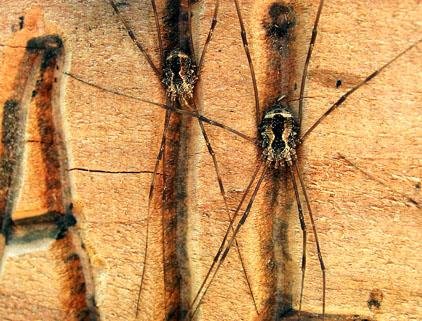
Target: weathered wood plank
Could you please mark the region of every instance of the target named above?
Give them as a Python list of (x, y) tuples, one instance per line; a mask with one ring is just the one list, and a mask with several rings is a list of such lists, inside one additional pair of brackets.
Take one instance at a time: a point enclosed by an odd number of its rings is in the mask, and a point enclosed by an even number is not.
[[(344, 320), (353, 315), (381, 320), (416, 320), (421, 317), (420, 286), (420, 211), (410, 198), (420, 203), (421, 107), (421, 59), (420, 46), (410, 51), (355, 94), (312, 133), (300, 152), (300, 163), (314, 210), (327, 271), (327, 312), (333, 319)], [(155, 106), (98, 89), (61, 74), (63, 78), (56, 113), (64, 136), (74, 215), (78, 221), (75, 229), (82, 239), (89, 262), (82, 260), (92, 272), (95, 300), (101, 320), (133, 320), (143, 265), (149, 184), (160, 142), (165, 111)], [(0, 99), (2, 107), (20, 80), (18, 66), (26, 50), (10, 46), (24, 46), (31, 37), (57, 33), (65, 43), (63, 70), (102, 87), (165, 104), (165, 93), (146, 60), (133, 45), (107, 1), (82, 2), (53, 0), (42, 2), (20, 1), (2, 1), (0, 39), (2, 85)], [(197, 320), (244, 320), (267, 319), (291, 305), (297, 309), (300, 281), (301, 234), (291, 184), (274, 178), (267, 179), (238, 238), (253, 292), (261, 317), (257, 317), (238, 256), (232, 249), (205, 298)], [(309, 74), (303, 128), (308, 128), (340, 95), (420, 38), (421, 4), (410, 1), (375, 1), (328, 1), (324, 7)], [(181, 185), (177, 187), (179, 226), (175, 249), (180, 261), (182, 309), (192, 300), (210, 264), (229, 222), (211, 160), (196, 121), (184, 116), (182, 120), (181, 147), (177, 176)], [(256, 119), (251, 77), (242, 46), (234, 4), (226, 0), (221, 3), (218, 23), (206, 57), (196, 97), (201, 112), (252, 137), (256, 136)], [(25, 320), (31, 316), (45, 320), (72, 320), (70, 302), (56, 296), (66, 289), (61, 272), (67, 266), (58, 259), (60, 242), (48, 240), (21, 253), (15, 244), (11, 253), (7, 245), (3, 255), (0, 288), (0, 315), (2, 319)], [(268, 13), (272, 1), (244, 0), (241, 6), (257, 78), (261, 108), (299, 81), (317, 3), (305, 0), (291, 3), (296, 13), (295, 34), (287, 58), (274, 51), (282, 44), (268, 40), (264, 27), (272, 21)], [(252, 174), (259, 155), (254, 146), (218, 127), (205, 125), (216, 154), (231, 210), (235, 209)], [(160, 188), (163, 180), (159, 174), (151, 217), (146, 277), (140, 305), (139, 320), (163, 320), (167, 314), (164, 279)], [(156, 65), (160, 63), (152, 9), (148, 0), (121, 6), (123, 14), (151, 55)], [(311, 233), (309, 233), (308, 258), (303, 305), (303, 321), (321, 311), (321, 276)], [(214, 1), (207, 1), (194, 4), (193, 29), (196, 53), (200, 52), (210, 25)], [(17, 213), (21, 217), (41, 212), (36, 195), (45, 195), (45, 183), (39, 183), (39, 189), (28, 189)], [(42, 158), (34, 154), (34, 162), (24, 164), (27, 181), (33, 182), (42, 170)], [(163, 12), (163, 3), (158, 1), (159, 12)], [(19, 17), (24, 17), (21, 30)]]

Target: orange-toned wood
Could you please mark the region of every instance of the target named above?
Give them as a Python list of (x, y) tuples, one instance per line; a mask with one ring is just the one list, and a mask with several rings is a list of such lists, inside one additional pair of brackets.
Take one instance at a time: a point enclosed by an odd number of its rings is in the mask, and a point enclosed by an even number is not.
[[(420, 210), (409, 198), (420, 202), (421, 116), (420, 107), (421, 45), (410, 51), (357, 92), (311, 134), (300, 151), (300, 164), (312, 203), (327, 271), (327, 315), (358, 315), (376, 320), (416, 320), (421, 318), (420, 303)], [(100, 90), (62, 74), (57, 118), (63, 131), (74, 212), (78, 222), (76, 227), (89, 260), (80, 261), (92, 271), (92, 289), (101, 320), (134, 320), (145, 246), (148, 194), (151, 177), (159, 147), (165, 111), (155, 106)], [(56, 33), (63, 39), (65, 49), (63, 70), (107, 89), (165, 104), (166, 98), (159, 80), (129, 38), (107, 1), (75, 2), (52, 0), (38, 3), (21, 0), (1, 3), (1, 98), (2, 106), (16, 85), (16, 62), (24, 56), (24, 49), (10, 47), (24, 45), (30, 37)], [(265, 180), (248, 219), (237, 238), (260, 316), (257, 316), (237, 253), (232, 249), (205, 298), (198, 314), (197, 320), (265, 320), (290, 303), (297, 309), (300, 285), (301, 234), (291, 184), (281, 177)], [(421, 29), (418, 23), (422, 10), (418, 1), (327, 1), (322, 12), (319, 33), (310, 67), (302, 129), (308, 128), (337, 98), (372, 72), (419, 39)], [(229, 223), (212, 163), (196, 120), (184, 118), (182, 122), (181, 156), (177, 174), (183, 183), (178, 187), (179, 237), (174, 247), (178, 255), (181, 280), (181, 303), (192, 301)], [(0, 291), (0, 317), (6, 320), (71, 320), (68, 298), (63, 296), (65, 264), (61, 261), (58, 248), (67, 242), (44, 239), (34, 243), (6, 245), (2, 256)], [(218, 24), (208, 50), (196, 96), (201, 113), (253, 137), (257, 131), (252, 83), (240, 36), (234, 2), (225, 0), (220, 3)], [(279, 58), (264, 34), (271, 1), (243, 0), (241, 7), (257, 78), (261, 111), (274, 96), (299, 82), (318, 2), (304, 0), (291, 3), (296, 13), (296, 30), (290, 58)], [(254, 146), (218, 127), (205, 125), (218, 161), (231, 212), (235, 209), (260, 157)], [(164, 274), (161, 188), (163, 178), (159, 174), (151, 212), (146, 277), (140, 303), (139, 320), (163, 320), (166, 314)], [(149, 0), (122, 6), (123, 13), (157, 66), (160, 62), (153, 15)], [(315, 253), (314, 238), (309, 231), (308, 258), (302, 310), (311, 313), (321, 313), (321, 274)], [(200, 53), (210, 25), (214, 1), (200, 1), (193, 5), (193, 30), (196, 53)], [(28, 197), (17, 214), (39, 210)], [(37, 167), (35, 162), (24, 164), (28, 174)], [(280, 59), (292, 64), (288, 70), (279, 67)], [(19, 16), (24, 16), (23, 30), (19, 26)], [(162, 14), (163, 2), (156, 3)]]

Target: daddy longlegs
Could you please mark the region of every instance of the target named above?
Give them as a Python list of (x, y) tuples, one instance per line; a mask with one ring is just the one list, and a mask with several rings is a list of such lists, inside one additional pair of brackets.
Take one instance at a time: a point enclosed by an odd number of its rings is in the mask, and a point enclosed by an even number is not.
[[(164, 287), (174, 279), (180, 278), (179, 268), (175, 261), (177, 232), (173, 223), (176, 207), (172, 211), (170, 203), (174, 201), (175, 190), (174, 186), (178, 155), (179, 151), (177, 147), (178, 140), (175, 136), (179, 135), (181, 121), (178, 115), (172, 115), (172, 110), (176, 109), (199, 113), (194, 97), (196, 84), (199, 79), (208, 43), (210, 42), (217, 20), (219, 1), (216, 1), (210, 29), (199, 59), (195, 55), (192, 37), (191, 12), (191, 1), (169, 2), (167, 8), (168, 12), (166, 17), (169, 30), (164, 29), (167, 34), (164, 38), (168, 41), (166, 48), (162, 38), (160, 21), (155, 1), (151, 0), (162, 63), (162, 67), (157, 67), (142, 44), (137, 38), (121, 13), (119, 8), (114, 1), (110, 0), (110, 5), (120, 20), (130, 38), (146, 59), (151, 68), (162, 83), (167, 95), (169, 108), (166, 112), (163, 131), (159, 150), (152, 177), (148, 200), (148, 210), (146, 226), (146, 237), (142, 271), (136, 308), (136, 317), (139, 312), (148, 255), (149, 235), (149, 221), (156, 181), (160, 163), (163, 162), (163, 200), (170, 204), (164, 205), (163, 220), (163, 264), (168, 267), (164, 269)], [(212, 158), (215, 173), (229, 220), (231, 219), (224, 188), (215, 153), (209, 140), (202, 119), (198, 117), (198, 122), (209, 153)], [(169, 294), (166, 293), (165, 304), (168, 317), (172, 318), (180, 314), (178, 284), (170, 286)], [(251, 297), (254, 302), (252, 291), (244, 265), (242, 256), (238, 245), (236, 245), (239, 258), (242, 263), (244, 275), (249, 287)], [(246, 39), (244, 39), (244, 46), (247, 57), (250, 62), (250, 56)], [(236, 0), (236, 8), (241, 22), (239, 4)], [(258, 314), (256, 303), (254, 303), (255, 308)], [(252, 75), (253, 70), (250, 63)]]
[[(307, 72), (316, 38), (318, 25), (323, 7), (323, 1), (320, 1), (317, 11), (300, 84), (299, 104), (297, 120), (289, 105), (282, 102), (284, 95), (266, 111), (259, 129), (260, 140), (263, 151), (262, 157), (265, 161), (264, 168), (258, 177), (261, 166), (258, 167), (245, 191), (232, 219), (214, 259), (191, 304), (191, 308), (188, 312), (186, 319), (190, 319), (194, 316), (219, 269), (225, 260), (230, 249), (240, 229), (248, 217), (258, 191), (269, 167), (273, 164), (276, 168), (282, 165), (287, 167), (293, 186), (302, 233), (302, 247), (301, 280), (299, 300), (299, 319), (301, 310), (306, 266), (306, 254), (307, 232), (300, 196), (299, 185), (304, 197), (314, 235), (318, 258), (322, 275), (322, 319), (325, 315), (326, 295), (326, 281), (325, 268), (310, 204), (303, 179), (297, 164), (296, 153), (296, 147), (303, 142), (314, 129), (330, 114), (344, 103), (348, 97), (376, 76), (387, 67), (418, 44), (420, 40), (410, 46), (347, 91), (299, 138), (300, 126), (302, 122), (303, 106)], [(256, 178), (257, 182), (244, 212), (236, 226), (235, 219), (241, 210), (243, 204)], [(254, 89), (257, 88), (254, 72), (251, 71), (252, 79), (254, 83)], [(255, 100), (259, 102), (257, 90), (255, 91)], [(235, 225), (233, 236), (229, 237), (230, 232)], [(241, 15), (239, 15), (240, 23), (244, 31)], [(247, 35), (243, 34), (241, 38), (245, 39)], [(243, 40), (243, 44), (247, 44), (247, 40)]]
[[(179, 112), (182, 112), (180, 109)], [(175, 109), (174, 111), (176, 111)], [(205, 120), (204, 118), (203, 120)], [(206, 114), (205, 113), (205, 115), (206, 115)]]

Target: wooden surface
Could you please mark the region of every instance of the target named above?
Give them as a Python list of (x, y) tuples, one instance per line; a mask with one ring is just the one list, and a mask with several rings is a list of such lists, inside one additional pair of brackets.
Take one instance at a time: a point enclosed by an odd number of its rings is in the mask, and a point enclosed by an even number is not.
[[(60, 73), (68, 72), (105, 88), (165, 104), (165, 94), (156, 76), (129, 38), (107, 1), (16, 1), (3, 1), (0, 8), (1, 96), (2, 107), (16, 87), (16, 81), (29, 76), (18, 71), (25, 52), (26, 41), (40, 35), (58, 34), (64, 41), (64, 51), (59, 69), (53, 116), (67, 152), (60, 165), (69, 181), (69, 196), (77, 222), (64, 240), (55, 241), (47, 235), (22, 242), (10, 242), (3, 249), (0, 271), (0, 315), (2, 320), (66, 320), (83, 319), (134, 320), (145, 245), (148, 191), (161, 136), (165, 112), (156, 106), (116, 95), (83, 83)], [(407, 53), (356, 93), (311, 134), (299, 152), (300, 163), (312, 203), (327, 271), (327, 314), (338, 320), (349, 320), (351, 315), (378, 320), (417, 320), (421, 318), (420, 210), (409, 198), (421, 203), (421, 49), (421, 44)], [(273, 319), (291, 304), (297, 310), (300, 281), (301, 234), (291, 184), (280, 176), (266, 179), (245, 225), (237, 238), (260, 315), (256, 313), (236, 251), (232, 249), (203, 302), (196, 320), (246, 320)], [(310, 67), (304, 116), (303, 129), (307, 128), (343, 93), (420, 38), (422, 6), (417, 1), (327, 1), (322, 13), (319, 34)], [(187, 117), (182, 120), (177, 176), (181, 184), (176, 186), (178, 222), (176, 250), (181, 281), (181, 307), (192, 301), (229, 223), (211, 160), (196, 121)], [(202, 113), (252, 137), (256, 137), (256, 119), (251, 77), (242, 46), (234, 4), (226, 0), (221, 3), (218, 24), (207, 54), (196, 95), (198, 105)], [(267, 40), (265, 30), (271, 1), (244, 0), (241, 7), (257, 77), (261, 110), (272, 100), (299, 81), (317, 4), (313, 1), (292, 2), (296, 15), (295, 37), (288, 58), (276, 52), (278, 43)], [(259, 159), (257, 148), (221, 128), (207, 125), (206, 129), (217, 156), (230, 210), (235, 209)], [(169, 286), (163, 282), (163, 235), (159, 176), (151, 217), (145, 285), (141, 298), (139, 320), (162, 320), (169, 311), (165, 304)], [(31, 142), (31, 125), (27, 125), (25, 151), (14, 219), (45, 213), (42, 206), (46, 187), (45, 161)], [(122, 13), (158, 65), (160, 61), (150, 1), (133, 2)], [(314, 238), (310, 232), (302, 320), (319, 318), (312, 313), (321, 313), (321, 274), (315, 253)], [(214, 1), (200, 1), (194, 5), (193, 32), (196, 53), (201, 52), (210, 24)], [(79, 282), (86, 284), (85, 303), (75, 304), (75, 288)], [(18, 27), (20, 16), (25, 16), (23, 28)], [(282, 67), (286, 61), (290, 64), (287, 74)], [(78, 260), (70, 260), (72, 253), (78, 253)], [(336, 80), (341, 80), (343, 85), (336, 89)]]

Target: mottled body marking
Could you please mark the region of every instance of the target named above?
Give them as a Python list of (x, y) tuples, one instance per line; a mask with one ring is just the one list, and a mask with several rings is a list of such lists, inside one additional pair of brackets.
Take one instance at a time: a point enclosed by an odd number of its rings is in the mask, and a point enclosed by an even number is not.
[(278, 101), (268, 109), (265, 113), (259, 128), (263, 158), (270, 162), (274, 162), (276, 168), (285, 162), (289, 163), (296, 158), (296, 148), (299, 130), (299, 126), (288, 105)]
[(166, 88), (166, 91), (172, 102), (176, 101), (177, 98), (181, 99), (180, 104), (193, 97), (193, 92), (194, 86), (198, 79), (196, 70), (197, 70), (196, 64), (193, 61), (189, 56), (180, 50), (173, 50), (167, 57), (164, 64), (163, 73), (163, 79), (162, 81)]

